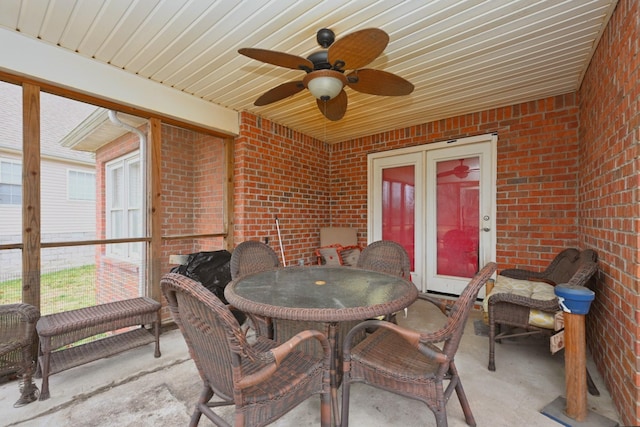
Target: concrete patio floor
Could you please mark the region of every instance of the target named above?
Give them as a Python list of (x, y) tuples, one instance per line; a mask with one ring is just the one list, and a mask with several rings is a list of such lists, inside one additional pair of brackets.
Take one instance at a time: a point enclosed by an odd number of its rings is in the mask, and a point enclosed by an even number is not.
[[(25, 427), (36, 426), (187, 426), (195, 402), (201, 390), (201, 382), (179, 330), (173, 329), (161, 336), (162, 357), (155, 359), (150, 345), (53, 375), (50, 379), (51, 399), (37, 401), (21, 408), (12, 408), (18, 397), (18, 385), (16, 381), (0, 385), (0, 425)], [(496, 346), (496, 372), (487, 371), (488, 339), (480, 325), (481, 311), (473, 311), (455, 361), (478, 426), (507, 427), (519, 426), (538, 427), (562, 425), (540, 412), (556, 398), (565, 395), (563, 354), (549, 355), (548, 341), (538, 338), (522, 338)], [(429, 409), (421, 403), (356, 383), (352, 388), (350, 424), (354, 426), (435, 426), (435, 418)], [(425, 301), (417, 301), (410, 309), (406, 319), (399, 315), (399, 323), (416, 329), (435, 330), (443, 324), (443, 318), (439, 311)], [(600, 392), (598, 397), (588, 395), (589, 414), (599, 414), (615, 424), (620, 420), (600, 376), (588, 357), (587, 365)], [(319, 425), (319, 399), (311, 398), (271, 425), (303, 427)], [(453, 396), (447, 406), (449, 426), (466, 426), (458, 400)], [(224, 408), (226, 420), (232, 420), (232, 408)], [(203, 416), (200, 426), (214, 425)]]

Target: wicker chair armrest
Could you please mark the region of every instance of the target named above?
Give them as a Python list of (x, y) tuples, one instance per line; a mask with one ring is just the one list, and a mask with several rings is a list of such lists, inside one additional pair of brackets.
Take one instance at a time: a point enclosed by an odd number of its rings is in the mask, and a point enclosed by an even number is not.
[(426, 301), (431, 303), (435, 305), (444, 315), (448, 316), (452, 306), (452, 302), (444, 299), (438, 298), (428, 294), (423, 293), (419, 293), (418, 299)]
[(488, 302), (489, 306), (491, 306), (500, 303), (507, 303), (524, 306), (532, 309), (536, 309), (547, 312), (555, 312), (561, 309), (558, 303), (558, 299), (556, 298), (549, 300), (540, 300), (518, 295), (507, 293), (497, 293), (490, 296)]
[(41, 315), (40, 311), (33, 305), (21, 303), (0, 305), (0, 336), (3, 340), (8, 338), (15, 339), (25, 342), (31, 342), (34, 338), (36, 334), (36, 325)]
[(595, 274), (598, 270), (598, 266), (596, 262), (589, 262), (587, 263), (583, 263), (574, 274), (567, 284), (571, 286), (586, 286), (590, 280)]
[(16, 346), (23, 347), (36, 341), (36, 326), (37, 322), (40, 317), (40, 313), (38, 309), (32, 305), (20, 303), (10, 304), (0, 305), (0, 342), (2, 349), (0, 352), (3, 356), (7, 354), (15, 354)]
[[(371, 328), (382, 328), (387, 329), (400, 336), (419, 351), (427, 357), (439, 363), (445, 363), (449, 360), (448, 356), (443, 353), (435, 351), (432, 347), (426, 345), (433, 342), (441, 342), (442, 340), (438, 333), (432, 334), (422, 334), (418, 332), (398, 325), (390, 322), (378, 320), (367, 320), (355, 326), (346, 336), (343, 347), (343, 356), (345, 361), (350, 360), (350, 354), (353, 337), (357, 336), (357, 332), (362, 329)], [(438, 337), (433, 340), (430, 339), (431, 336)]]
[(36, 323), (40, 317), (40, 313), (37, 308), (29, 304), (19, 303), (14, 304), (10, 304), (0, 305), (0, 317), (9, 315), (22, 317), (26, 322), (31, 323)]
[(285, 342), (265, 353), (271, 361), (259, 370), (251, 374), (245, 376), (237, 382), (237, 386), (242, 389), (256, 385), (265, 381), (276, 371), (278, 367), (285, 358), (296, 349), (296, 347), (305, 341), (311, 339), (316, 339), (321, 343), (323, 351), (323, 364), (328, 368), (330, 361), (330, 345), (325, 335), (319, 331), (313, 330), (306, 330), (297, 334)]

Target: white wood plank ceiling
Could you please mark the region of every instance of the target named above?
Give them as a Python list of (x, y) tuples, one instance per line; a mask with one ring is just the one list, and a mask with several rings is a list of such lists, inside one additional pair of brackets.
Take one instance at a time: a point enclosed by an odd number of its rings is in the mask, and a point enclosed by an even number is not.
[[(0, 5), (0, 26), (27, 36), (157, 82), (236, 111), (246, 110), (327, 142), (336, 142), (449, 117), (571, 92), (577, 90), (617, 0), (309, 0), (105, 0), (1, 0)], [(252, 105), (261, 94), (282, 83), (301, 79), (305, 73), (252, 60), (237, 53), (239, 48), (252, 47), (280, 51), (304, 57), (320, 49), (315, 39), (317, 30), (325, 27), (334, 30), (337, 39), (356, 30), (374, 27), (389, 33), (390, 41), (384, 53), (366, 67), (391, 72), (408, 80), (416, 86), (412, 95), (397, 97), (366, 95), (346, 87), (349, 101), (347, 112), (342, 120), (333, 123), (319, 112), (314, 98), (305, 90), (291, 97), (263, 107)]]

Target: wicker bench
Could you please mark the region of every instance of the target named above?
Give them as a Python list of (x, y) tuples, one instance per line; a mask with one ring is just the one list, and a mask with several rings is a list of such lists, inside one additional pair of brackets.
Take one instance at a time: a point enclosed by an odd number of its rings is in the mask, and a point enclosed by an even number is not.
[[(36, 326), (40, 342), (40, 350), (38, 372), (43, 378), (40, 400), (50, 398), (48, 381), (50, 375), (140, 346), (155, 342), (155, 358), (160, 357), (159, 341), (161, 303), (146, 297), (139, 297), (65, 312), (42, 316)], [(138, 325), (140, 327), (68, 348), (69, 344), (100, 334), (125, 328)], [(152, 330), (148, 330), (144, 325), (152, 325)]]

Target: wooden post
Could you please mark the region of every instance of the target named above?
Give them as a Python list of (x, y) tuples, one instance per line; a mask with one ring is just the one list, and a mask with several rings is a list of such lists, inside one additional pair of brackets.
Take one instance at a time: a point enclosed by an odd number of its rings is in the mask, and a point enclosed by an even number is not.
[(162, 268), (161, 260), (162, 250), (162, 170), (162, 125), (161, 120), (152, 117), (149, 121), (149, 136), (146, 149), (140, 151), (148, 153), (144, 161), (147, 166), (147, 203), (147, 235), (152, 237), (148, 248), (148, 260), (149, 264), (147, 289), (149, 296), (157, 301), (161, 301), (160, 279), (162, 274), (161, 270)]
[(22, 302), (30, 304), (40, 309), (41, 291), (41, 207), (40, 199), (41, 183), (40, 107), (40, 87), (24, 83), (23, 88), (23, 148), (22, 171), (22, 239), (23, 244), (22, 257)]
[(223, 213), (224, 231), (226, 234), (223, 243), (225, 249), (232, 252), (235, 246), (234, 241), (235, 224), (234, 219), (234, 148), (234, 138), (226, 138), (224, 141), (225, 171), (226, 183), (223, 188)]
[(588, 412), (587, 405), (586, 353), (585, 316), (580, 314), (564, 313), (565, 339), (565, 363), (566, 397), (567, 402), (566, 409), (567, 416), (580, 422), (585, 420)]

